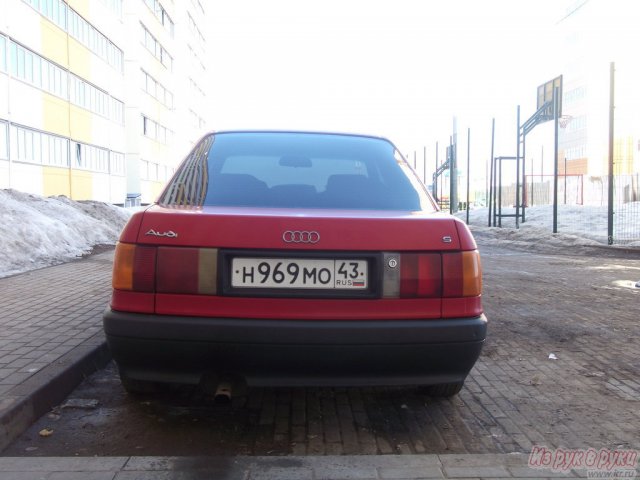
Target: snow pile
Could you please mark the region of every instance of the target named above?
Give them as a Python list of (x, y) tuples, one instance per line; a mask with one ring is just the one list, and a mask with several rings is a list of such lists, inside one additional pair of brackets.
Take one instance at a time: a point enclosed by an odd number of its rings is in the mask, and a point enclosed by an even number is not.
[(12, 190), (0, 190), (0, 278), (6, 276), (50, 265), (61, 263), (88, 253), (97, 245), (114, 244), (130, 215), (127, 210), (105, 203), (93, 201), (76, 202), (62, 196), (56, 197), (44, 197)]

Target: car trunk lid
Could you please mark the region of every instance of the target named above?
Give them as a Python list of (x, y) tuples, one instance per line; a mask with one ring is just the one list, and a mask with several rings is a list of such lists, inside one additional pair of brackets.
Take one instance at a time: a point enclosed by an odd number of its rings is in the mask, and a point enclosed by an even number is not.
[(295, 210), (218, 207), (184, 208), (153, 206), (145, 212), (138, 233), (137, 242), (141, 244), (196, 247), (248, 249), (340, 250), (345, 251), (453, 251), (462, 249), (456, 219), (441, 213), (413, 213), (389, 211), (377, 211)]

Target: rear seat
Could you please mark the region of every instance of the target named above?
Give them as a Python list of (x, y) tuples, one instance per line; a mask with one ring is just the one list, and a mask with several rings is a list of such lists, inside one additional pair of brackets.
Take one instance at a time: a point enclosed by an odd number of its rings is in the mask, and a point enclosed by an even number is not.
[(205, 203), (224, 206), (251, 206), (264, 205), (267, 201), (269, 190), (265, 182), (259, 180), (253, 176), (248, 174), (221, 174), (215, 177), (215, 182), (209, 190)]
[(314, 186), (303, 184), (290, 184), (288, 185), (277, 185), (270, 188), (269, 195), (269, 206), (278, 207), (300, 208), (307, 207), (317, 207), (319, 202), (318, 194)]
[(344, 208), (369, 208), (377, 203), (378, 196), (381, 192), (380, 185), (363, 175), (351, 174), (341, 174), (339, 175), (332, 175), (328, 177), (326, 190), (322, 193), (323, 199), (322, 204), (329, 208), (337, 207)]

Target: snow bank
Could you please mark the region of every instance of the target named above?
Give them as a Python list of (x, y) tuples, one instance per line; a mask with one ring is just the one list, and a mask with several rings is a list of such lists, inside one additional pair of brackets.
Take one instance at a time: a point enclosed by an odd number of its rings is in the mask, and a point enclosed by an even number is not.
[[(515, 218), (502, 218), (502, 228), (488, 228), (488, 208), (480, 208), (469, 210), (469, 224), (475, 236), (500, 240), (501, 245), (540, 251), (544, 249), (556, 250), (568, 247), (575, 253), (590, 251), (590, 247), (607, 246), (607, 207), (572, 205), (558, 205), (558, 234), (552, 234), (553, 218), (553, 207), (548, 205), (530, 207), (526, 208), (526, 223), (520, 223), (518, 230), (515, 226)], [(626, 206), (627, 210), (619, 211), (615, 218), (614, 232), (620, 231), (633, 238), (640, 238), (640, 223), (637, 213), (638, 207), (637, 202)], [(640, 241), (626, 241), (624, 247), (640, 247)], [(515, 214), (515, 208), (503, 208), (502, 214)], [(455, 214), (462, 220), (466, 220), (466, 211), (461, 211)]]
[(105, 203), (93, 201), (73, 201), (65, 197), (44, 197), (12, 190), (0, 190), (0, 278), (6, 276), (50, 265), (61, 263), (88, 253), (97, 245), (116, 243), (120, 232), (130, 215), (127, 210)]

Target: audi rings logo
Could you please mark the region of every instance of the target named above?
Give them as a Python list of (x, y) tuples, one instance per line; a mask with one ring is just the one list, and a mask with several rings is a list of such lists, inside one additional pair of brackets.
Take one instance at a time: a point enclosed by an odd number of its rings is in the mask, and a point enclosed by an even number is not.
[(282, 236), (283, 241), (287, 243), (307, 243), (314, 244), (320, 241), (320, 236), (318, 232), (314, 231), (285, 231)]

